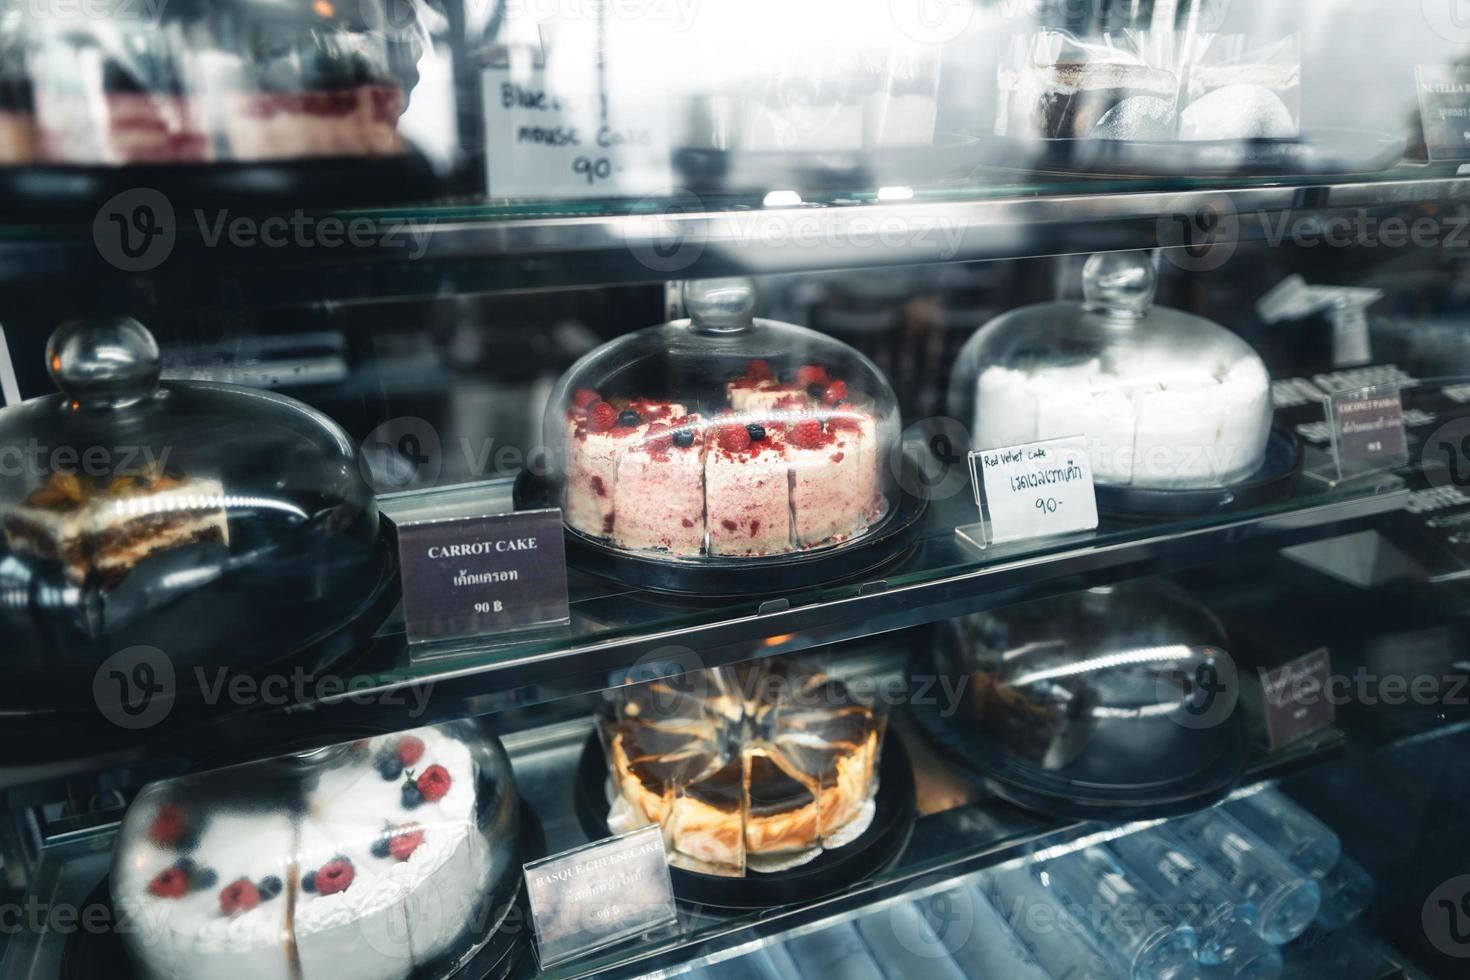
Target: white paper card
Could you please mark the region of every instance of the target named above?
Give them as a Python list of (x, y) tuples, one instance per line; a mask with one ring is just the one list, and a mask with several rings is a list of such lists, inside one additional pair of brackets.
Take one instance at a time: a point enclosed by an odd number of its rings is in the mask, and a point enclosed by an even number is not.
[(976, 498), (989, 545), (1095, 529), (1099, 522), (1090, 460), (1084, 436), (1078, 436), (969, 453)]
[(592, 843), (523, 866), (536, 938), (536, 951), (543, 970), (678, 920), (661, 827), (651, 824), (643, 828)]
[(570, 76), (577, 81), (554, 82), (542, 66), (491, 66), (482, 70), (485, 122), (487, 185), (490, 197), (552, 199), (635, 197), (667, 192), (672, 185), (667, 105), (663, 87), (640, 88), (623, 100), (606, 97), (598, 88), (598, 72), (588, 72)]

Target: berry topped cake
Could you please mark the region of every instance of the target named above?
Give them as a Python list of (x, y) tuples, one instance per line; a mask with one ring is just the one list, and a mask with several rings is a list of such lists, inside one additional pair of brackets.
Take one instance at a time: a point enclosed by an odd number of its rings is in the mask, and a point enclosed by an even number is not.
[(638, 686), (625, 693), (602, 725), (615, 801), (609, 823), (624, 829), (653, 822), (662, 825), (674, 865), (701, 872), (730, 876), (794, 866), (816, 857), (824, 848), (839, 847), (857, 837), (871, 820), (879, 753), (884, 731), (883, 718), (841, 683), (808, 666), (759, 663)]
[(123, 934), (142, 977), (204, 979), (245, 977), (288, 980), (335, 977), (402, 980), (427, 964), (456, 964), (475, 943), (473, 923), (492, 925), (494, 916), (482, 908), (493, 883), (511, 873), (507, 841), (497, 841), (481, 823), (481, 767), (471, 745), (438, 728), (421, 730), (149, 787), (130, 811), (114, 862), (113, 893), (117, 909), (134, 927)]
[(337, 45), (269, 53), (244, 71), (244, 81), (225, 120), (231, 156), (243, 160), (337, 156), (380, 156), (401, 153), (406, 149), (397, 124), (407, 105), (402, 87), (360, 52)]
[(572, 390), (565, 413), (566, 443), (565, 520), (570, 527), (628, 550), (660, 552), (679, 557), (776, 555), (843, 542), (863, 532), (885, 514), (875, 404), (821, 365), (805, 364), (781, 378), (764, 359), (751, 360), (723, 386), (723, 402), (695, 409), (682, 402), (607, 398), (589, 387)]

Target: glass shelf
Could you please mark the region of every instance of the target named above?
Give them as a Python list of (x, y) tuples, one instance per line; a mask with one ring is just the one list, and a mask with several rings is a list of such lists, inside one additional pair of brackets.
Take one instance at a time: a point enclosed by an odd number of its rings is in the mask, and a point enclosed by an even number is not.
[(166, 256), (140, 279), (157, 285), (142, 291), (99, 253), (90, 221), (0, 224), (0, 288), (23, 291), (58, 279), (95, 276), (98, 302), (117, 296), (181, 311), (225, 305), (255, 308), (330, 300), (343, 303), (519, 289), (648, 282), (727, 275), (758, 275), (1160, 247), (1223, 247), (1280, 237), (1282, 214), (1324, 214), (1360, 209), (1438, 205), (1470, 198), (1470, 180), (1459, 176), (1456, 165), (1405, 165), (1377, 174), (1332, 178), (1168, 179), (1047, 177), (1004, 171), (940, 186), (909, 188), (895, 201), (877, 187), (811, 196), (795, 207), (770, 207), (762, 195), (681, 196), (540, 204), (485, 200), (318, 214), (309, 219), (361, 223), (368, 233), (327, 248), (220, 238), (213, 212), (184, 209), (175, 214), (175, 239)]
[[(1378, 481), (1332, 487), (1303, 479), (1291, 498), (1254, 509), (1158, 526), (1105, 521), (1096, 532), (977, 550), (955, 535), (954, 529), (975, 519), (968, 488), (930, 504), (913, 550), (863, 579), (779, 596), (691, 599), (642, 592), (571, 569), (571, 624), (563, 630), (516, 642), (503, 636), (425, 651), (408, 646), (397, 613), (359, 654), (327, 671), (294, 673), (267, 697), (263, 682), (230, 705), (229, 689), (217, 687), (213, 705), (179, 703), (161, 724), (141, 732), (123, 732), (101, 719), (70, 719), (53, 724), (10, 722), (18, 735), (36, 736), (47, 753), (29, 766), (0, 768), (0, 787), (20, 785), (148, 758), (156, 762), (222, 752), (220, 763), (261, 758), (298, 743), (354, 737), (355, 727), (399, 729), (494, 712), (527, 712), (534, 723), (538, 707), (616, 685), (627, 669), (677, 671), (718, 666), (879, 634), (1032, 598), (1141, 575), (1168, 572), (1217, 563), (1226, 548), (1233, 558), (1328, 538), (1370, 526), (1403, 507), (1409, 491), (1390, 473)], [(383, 499), (389, 517), (510, 510), (511, 481)]]

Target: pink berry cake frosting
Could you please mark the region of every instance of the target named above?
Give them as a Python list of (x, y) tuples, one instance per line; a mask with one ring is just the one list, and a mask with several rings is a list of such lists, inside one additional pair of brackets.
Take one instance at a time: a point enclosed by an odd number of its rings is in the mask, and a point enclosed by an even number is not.
[(485, 898), (498, 879), (511, 873), (513, 839), (501, 840), (481, 826), (480, 764), (471, 745), (440, 728), (370, 739), (303, 757), (253, 765), (149, 787), (130, 810), (114, 863), (112, 884), (115, 907), (130, 927), (123, 934), (141, 976), (171, 980), (305, 980), (348, 976), (357, 980), (403, 980), (427, 964), (445, 964), (447, 973), (474, 944), (475, 925), (494, 926)]
[(626, 550), (656, 552), (679, 557), (776, 555), (836, 544), (863, 532), (884, 516), (886, 505), (879, 476), (882, 463), (873, 403), (820, 365), (804, 364), (786, 380), (778, 379), (768, 361), (751, 360), (740, 375), (724, 383), (724, 402), (703, 413), (683, 403), (641, 397), (617, 398), (589, 388), (576, 388), (565, 411), (566, 447), (565, 520), (570, 527)]

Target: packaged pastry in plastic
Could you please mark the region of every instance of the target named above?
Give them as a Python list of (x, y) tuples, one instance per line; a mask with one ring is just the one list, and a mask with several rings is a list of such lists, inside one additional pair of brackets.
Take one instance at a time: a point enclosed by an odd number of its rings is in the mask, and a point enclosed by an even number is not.
[(382, 980), (448, 977), (476, 952), (504, 918), (520, 885), (518, 790), (499, 740), (469, 724), (462, 723), (373, 738), (150, 785), (140, 793), (122, 824), (114, 854), (111, 884), (114, 905), (127, 926), (121, 934), (139, 978), (217, 980), (246, 976), (267, 980), (361, 977)]
[(1124, 31), (1085, 41), (1061, 30), (1012, 37), (998, 72), (1000, 102), (996, 125), (996, 135), (1037, 139), (1173, 140), (1177, 116), (1179, 80), (1172, 33)]
[(1300, 135), (1300, 108), (1301, 66), (1299, 38), (1295, 35), (1267, 44), (1243, 35), (1208, 35), (1198, 38), (1187, 67), (1178, 130), (1180, 140), (1292, 139)]
[(702, 873), (734, 877), (801, 866), (827, 850), (852, 842), (871, 824), (886, 720), (884, 712), (847, 685), (803, 661), (777, 661), (704, 671), (618, 690), (599, 718), (609, 767), (610, 825), (617, 833), (654, 823), (661, 825), (673, 865)]

